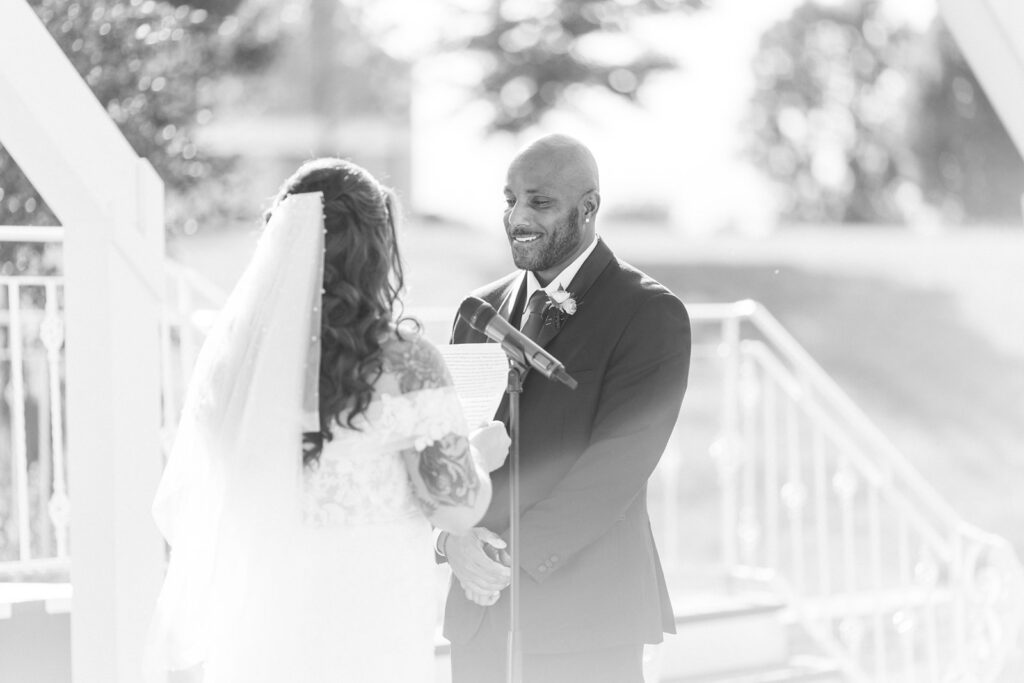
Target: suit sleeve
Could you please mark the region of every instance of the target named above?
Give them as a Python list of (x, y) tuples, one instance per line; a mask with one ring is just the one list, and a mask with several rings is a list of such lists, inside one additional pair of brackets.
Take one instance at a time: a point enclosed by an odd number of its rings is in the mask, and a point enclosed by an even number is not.
[(566, 475), (545, 498), (524, 512), (521, 518), (520, 567), (536, 581), (542, 582), (582, 549), (602, 536), (628, 509), (649, 479), (665, 448), (676, 421), (687, 382), (691, 344), (689, 318), (679, 299), (666, 292), (650, 298), (638, 308), (615, 348), (604, 376), (589, 445)]

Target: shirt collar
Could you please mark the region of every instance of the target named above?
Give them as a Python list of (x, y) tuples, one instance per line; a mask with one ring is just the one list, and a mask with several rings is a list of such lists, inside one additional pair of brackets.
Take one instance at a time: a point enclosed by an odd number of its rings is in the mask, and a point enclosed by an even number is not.
[(546, 287), (542, 287), (532, 271), (523, 271), (523, 276), (526, 280), (526, 289), (524, 301), (528, 301), (534, 292), (540, 289), (544, 289), (546, 293), (550, 294), (560, 289), (567, 290), (572, 280), (596, 247), (598, 240), (596, 236), (591, 244), (572, 262), (561, 271)]

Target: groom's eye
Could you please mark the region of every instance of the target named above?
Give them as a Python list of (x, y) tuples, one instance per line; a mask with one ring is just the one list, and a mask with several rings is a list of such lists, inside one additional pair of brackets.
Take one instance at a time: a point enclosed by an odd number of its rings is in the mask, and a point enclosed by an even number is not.
[(515, 199), (512, 197), (507, 197), (509, 196), (505, 197), (505, 202), (507, 207), (512, 207), (515, 203)]
[(546, 199), (535, 199), (532, 203), (533, 206), (537, 208), (545, 208), (551, 204), (550, 200)]

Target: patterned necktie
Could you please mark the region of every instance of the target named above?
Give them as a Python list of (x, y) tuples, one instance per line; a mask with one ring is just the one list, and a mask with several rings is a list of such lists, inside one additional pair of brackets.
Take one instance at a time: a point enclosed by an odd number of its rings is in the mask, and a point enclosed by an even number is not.
[(524, 311), (521, 330), (523, 334), (532, 340), (536, 341), (543, 326), (544, 320), (543, 312), (545, 305), (548, 301), (548, 296), (544, 290), (540, 289), (532, 294)]

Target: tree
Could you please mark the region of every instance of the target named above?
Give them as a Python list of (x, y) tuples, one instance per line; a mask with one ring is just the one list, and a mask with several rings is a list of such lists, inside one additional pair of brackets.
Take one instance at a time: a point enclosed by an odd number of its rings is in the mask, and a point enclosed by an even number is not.
[[(204, 115), (198, 101), (201, 81), (210, 75), (214, 56), (208, 30), (204, 30), (209, 15), (204, 11), (154, 2), (141, 3), (110, 0), (30, 0), (36, 13), (139, 155), (149, 159), (171, 190), (182, 190), (210, 175), (211, 161), (201, 156), (190, 138), (191, 127)], [(5, 221), (20, 224), (57, 223), (55, 218), (4, 149), (0, 149), (0, 186), (5, 197)]]
[[(671, 12), (695, 12), (708, 6), (712, 0), (499, 0), (443, 6), (443, 28), (434, 40), (419, 40), (412, 50), (395, 36), (403, 32), (394, 12), (386, 11), (386, 20), (371, 10), (388, 9), (388, 0), (339, 0), (361, 35), (399, 46), (393, 56), (406, 60), (438, 54), (474, 56), (484, 75), (468, 88), (467, 96), (491, 104), (490, 132), (518, 132), (538, 123), (546, 114), (570, 101), (569, 93), (580, 87), (594, 88), (637, 103), (642, 84), (654, 73), (679, 66), (673, 59), (654, 50), (632, 31), (637, 20)], [(606, 57), (608, 42), (615, 42), (615, 58)]]
[[(204, 184), (200, 196), (190, 196), (190, 213), (198, 206), (210, 211), (218, 210), (218, 204), (202, 198), (216, 193), (219, 180), (231, 166), (231, 160), (204, 156), (193, 141), (194, 129), (212, 115), (206, 105), (217, 74), (224, 68), (244, 69), (261, 66), (273, 53), (275, 35), (249, 30), (259, 16), (250, 14), (243, 25), (234, 16), (219, 20), (205, 10), (151, 0), (30, 0), (33, 9), (135, 150), (152, 163), (167, 187), (169, 197), (170, 229), (180, 229), (185, 217), (175, 218), (178, 198)], [(6, 151), (0, 145), (0, 214), (6, 223), (32, 225), (57, 223), (54, 216)], [(206, 2), (223, 10), (233, 4), (229, 0)]]
[[(757, 81), (749, 118), (749, 153), (756, 165), (778, 184), (784, 199), (783, 217), (790, 220), (820, 222), (912, 222), (927, 203), (939, 207), (948, 221), (1002, 217), (1018, 214), (1022, 180), (1020, 162), (1007, 135), (947, 33), (935, 27), (926, 36), (887, 19), (878, 0), (849, 1), (839, 5), (822, 6), (810, 0), (764, 34), (753, 64)], [(999, 161), (989, 171), (990, 153)]]
[(828, 6), (807, 2), (763, 35), (754, 63), (756, 87), (750, 114), (750, 153), (756, 165), (778, 182), (784, 196), (784, 218), (805, 221), (856, 222), (904, 220), (899, 198), (913, 180), (914, 160), (903, 141), (906, 131), (907, 76), (913, 57), (912, 34), (905, 28), (888, 26), (880, 16), (878, 0)]
[[(672, 59), (652, 51), (629, 33), (630, 24), (639, 17), (672, 11), (697, 11), (705, 6), (705, 0), (542, 0), (531, 2), (496, 0), (491, 12), (482, 17), (484, 29), (452, 47), (471, 51), (485, 60), (486, 74), (472, 94), (490, 103), (495, 111), (490, 125), (491, 130), (517, 132), (536, 124), (550, 111), (565, 102), (567, 93), (577, 85), (595, 87), (634, 102), (643, 83), (652, 73), (677, 66)], [(599, 40), (611, 38), (628, 42), (632, 57), (613, 63), (601, 59)]]

